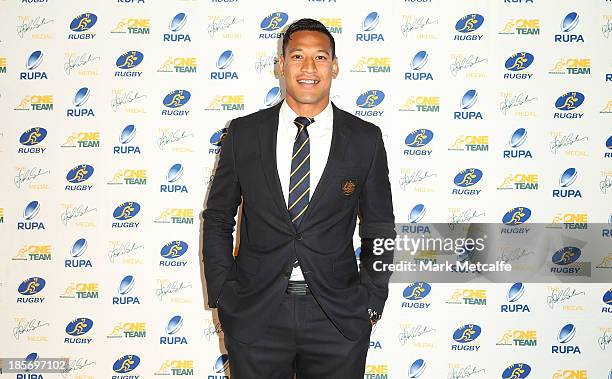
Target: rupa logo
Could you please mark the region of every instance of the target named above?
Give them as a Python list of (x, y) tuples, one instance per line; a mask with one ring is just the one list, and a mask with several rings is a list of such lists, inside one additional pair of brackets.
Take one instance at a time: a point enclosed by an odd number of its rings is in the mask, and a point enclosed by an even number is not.
[(86, 181), (93, 175), (94, 171), (94, 167), (90, 165), (86, 164), (80, 164), (69, 170), (66, 176), (66, 180), (70, 183), (65, 186), (65, 191), (84, 191), (92, 189), (93, 185), (89, 184), (82, 184)]
[(215, 71), (211, 72), (210, 76), (211, 80), (226, 80), (239, 79), (237, 72), (229, 70), (234, 58), (234, 53), (230, 50), (226, 50), (220, 54), (216, 62), (216, 68), (220, 71)]
[(46, 282), (43, 278), (39, 277), (30, 277), (21, 282), (18, 287), (17, 291), (21, 296), (17, 297), (17, 303), (41, 303), (45, 300), (44, 296), (38, 294), (45, 288)]
[(190, 192), (185, 184), (180, 184), (176, 183), (181, 179), (184, 171), (183, 164), (177, 163), (170, 167), (166, 175), (167, 184), (160, 184), (160, 192), (163, 193), (181, 193), (181, 194)]
[(185, 241), (172, 241), (165, 244), (160, 251), (160, 256), (165, 259), (159, 261), (159, 267), (183, 267), (187, 265), (187, 260), (183, 259), (179, 259), (188, 251), (188, 245)]
[(391, 65), (391, 57), (371, 57), (361, 56), (357, 61), (353, 67), (349, 72), (370, 73), (390, 73)]
[(140, 300), (138, 296), (131, 296), (129, 295), (133, 288), (135, 284), (135, 278), (131, 275), (126, 275), (120, 282), (118, 288), (117, 287), (118, 296), (114, 296), (112, 299), (112, 304), (117, 305), (136, 304), (140, 305)]
[(18, 154), (37, 154), (44, 153), (47, 147), (41, 146), (37, 146), (46, 138), (47, 134), (47, 129), (40, 127), (36, 127), (27, 130), (20, 135), (19, 142), (24, 147), (19, 147), (17, 151)]
[(453, 118), (456, 120), (472, 120), (483, 119), (483, 114), (479, 111), (470, 110), (476, 103), (478, 99), (478, 93), (475, 89), (470, 89), (464, 93), (460, 101), (460, 111), (455, 111), (453, 114)]
[[(404, 225), (401, 226), (401, 233), (404, 234), (414, 234), (418, 235), (425, 234), (431, 234), (431, 230), (429, 226), (427, 225), (417, 225), (416, 226), (414, 222), (409, 222), (408, 224)], [(417, 204), (413, 209), (410, 214), (410, 218), (412, 218), (412, 211), (418, 212), (419, 208)]]
[(137, 216), (141, 208), (139, 203), (135, 202), (126, 202), (121, 204), (116, 207), (113, 213), (113, 218), (119, 222), (112, 222), (112, 228), (137, 228), (141, 224), (137, 221), (127, 221), (132, 219)]
[(578, 175), (578, 171), (574, 168), (568, 168), (560, 175), (559, 182), (559, 189), (553, 189), (552, 193), (552, 197), (557, 198), (582, 198), (582, 195), (579, 189), (567, 188), (572, 186)]
[(603, 313), (608, 313), (612, 314), (612, 289), (608, 289), (604, 294), (602, 298), (602, 302), (604, 303), (604, 306), (601, 311)]
[(20, 102), (13, 110), (28, 111), (30, 110), (35, 111), (49, 111), (53, 110), (54, 103), (53, 95), (33, 95), (29, 96), (25, 96)]
[(161, 345), (187, 345), (188, 343), (187, 337), (178, 335), (178, 333), (182, 327), (183, 323), (183, 317), (179, 315), (175, 315), (169, 319), (165, 329), (167, 336), (161, 336), (159, 343)]
[(410, 366), (408, 372), (408, 378), (419, 378), (424, 372), (427, 365), (426, 366), (426, 361), (420, 358), (414, 361)]
[(264, 107), (270, 107), (276, 104), (281, 100), (282, 92), (280, 88), (281, 87), (272, 87), (266, 94), (264, 98)]
[(288, 14), (283, 12), (275, 12), (262, 19), (260, 23), (260, 28), (263, 32), (259, 34), (259, 39), (271, 39), (282, 38), (284, 33), (280, 31), (288, 21)]
[(187, 73), (185, 74), (197, 73), (197, 57), (168, 57), (157, 71), (157, 72), (174, 73)]
[(146, 330), (146, 322), (118, 322), (113, 328), (110, 334), (107, 335), (107, 338), (124, 338), (131, 339), (142, 338), (146, 338), (147, 333)]
[(227, 134), (227, 128), (222, 128), (222, 129), (215, 131), (211, 136), (209, 141), (212, 146), (215, 146), (211, 148), (209, 148), (209, 154), (219, 154), (221, 149), (222, 144)]
[(440, 106), (440, 101), (438, 96), (410, 96), (399, 109), (399, 111), (409, 111), (416, 112), (435, 113), (439, 112)]
[(36, 69), (39, 67), (43, 60), (43, 55), (42, 51), (38, 50), (31, 53), (26, 61), (26, 71), (20, 73), (19, 78), (21, 80), (37, 80), (48, 79), (47, 73), (44, 71), (37, 71)]
[(413, 156), (427, 156), (431, 155), (432, 149), (426, 146), (432, 141), (434, 134), (431, 130), (425, 129), (418, 129), (413, 131), (406, 136), (405, 141), (406, 148), (404, 151), (404, 155)]
[(499, 33), (503, 35), (540, 35), (540, 19), (511, 19), (507, 21), (503, 28)]
[(354, 113), (358, 116), (374, 116), (374, 117), (383, 115), (384, 110), (379, 110), (371, 109), (377, 107), (381, 104), (385, 97), (384, 92), (379, 90), (370, 90), (363, 93), (358, 97), (356, 101), (356, 106), (364, 110), (358, 110)]
[(177, 109), (185, 106), (190, 99), (191, 95), (190, 91), (184, 90), (175, 90), (168, 93), (164, 98), (162, 102), (167, 109), (162, 110), (161, 114), (167, 116), (187, 116), (191, 110), (185, 110)]
[(181, 12), (176, 14), (171, 20), (169, 26), (169, 33), (163, 34), (163, 41), (168, 42), (191, 42), (191, 38), (189, 34), (185, 33), (179, 33), (185, 25), (187, 21), (187, 15)]
[(576, 327), (572, 324), (567, 324), (559, 330), (557, 337), (558, 345), (551, 345), (551, 353), (556, 354), (581, 354), (581, 348), (577, 345), (571, 345), (569, 344), (575, 336), (576, 332)]
[(456, 289), (445, 303), (450, 304), (455, 304), (478, 305), (487, 305), (487, 291), (484, 289)]
[(96, 15), (92, 13), (84, 13), (75, 17), (70, 23), (69, 28), (72, 33), (68, 33), (68, 39), (93, 39), (96, 34), (90, 31), (94, 26), (98, 19)]
[(560, 75), (568, 74), (569, 75), (591, 75), (591, 60), (588, 58), (561, 58), (556, 61), (553, 68), (549, 72), (549, 74)]
[(91, 92), (88, 87), (81, 87), (75, 94), (73, 98), (73, 104), (74, 108), (67, 109), (66, 116), (69, 117), (91, 117), (95, 116), (94, 111), (88, 108), (82, 108), (88, 100), (90, 96)]
[(563, 18), (560, 27), (561, 33), (554, 35), (554, 41), (564, 43), (584, 43), (584, 38), (582, 34), (578, 34), (570, 33), (579, 25), (579, 16), (577, 12), (570, 12)]
[(507, 330), (496, 343), (496, 345), (505, 346), (524, 346), (533, 347), (537, 346), (537, 334), (536, 330)]
[(119, 22), (116, 25), (111, 31), (111, 33), (116, 34), (150, 34), (150, 19), (146, 18), (121, 18)]
[(142, 74), (142, 70), (136, 68), (143, 62), (144, 58), (143, 53), (138, 51), (132, 50), (133, 51), (128, 51), (120, 55), (117, 59), (115, 64), (118, 70), (116, 70), (114, 76), (117, 77), (140, 77)]
[(361, 27), (363, 33), (358, 33), (354, 36), (356, 41), (369, 42), (384, 42), (384, 37), (382, 33), (377, 33), (374, 31), (379, 23), (380, 19), (380, 15), (376, 12), (371, 12), (363, 19)]
[(85, 317), (80, 317), (82, 318), (77, 318), (69, 322), (65, 327), (65, 331), (70, 337), (64, 337), (64, 343), (69, 344), (89, 344), (92, 342), (93, 338), (85, 336), (93, 327), (93, 320)]
[(482, 331), (481, 327), (475, 324), (467, 324), (462, 326), (461, 326), (455, 330), (452, 336), (453, 340), (457, 343), (451, 345), (451, 350), (456, 351), (479, 351), (480, 345), (473, 342), (480, 336)]
[(531, 371), (531, 367), (525, 363), (515, 363), (505, 368), (502, 374), (502, 379), (523, 379), (528, 377)]
[(457, 188), (452, 188), (451, 194), (456, 195), (479, 195), (482, 190), (478, 189), (468, 188), (473, 186), (480, 182), (483, 176), (483, 172), (476, 168), (468, 168), (461, 171), (455, 175), (453, 182)]
[(524, 294), (525, 288), (524, 283), (518, 282), (512, 285), (509, 289), (506, 296), (508, 304), (502, 304), (500, 311), (503, 313), (529, 313), (530, 311), (528, 304), (519, 303), (518, 301), (521, 299)]
[(405, 300), (402, 303), (401, 307), (415, 309), (413, 308), (422, 309), (426, 309), (430, 307), (431, 303), (427, 301), (422, 301), (427, 297), (431, 291), (431, 284), (424, 282), (414, 282), (405, 288), (402, 295)]
[(511, 73), (504, 73), (504, 79), (530, 79), (533, 77), (533, 73), (523, 72), (524, 71), (531, 66), (534, 61), (534, 57), (531, 53), (525, 52), (519, 52), (513, 54), (506, 60), (505, 65), (505, 69)]
[(579, 119), (583, 117), (584, 113), (581, 113), (576, 110), (585, 102), (585, 97), (582, 93), (578, 92), (567, 92), (559, 97), (555, 102), (555, 106), (560, 112), (554, 112), (553, 118), (557, 119), (570, 118), (570, 119), (577, 118)]
[(416, 53), (413, 57), (410, 64), (410, 71), (404, 73), (404, 80), (423, 81), (434, 80), (432, 73), (422, 69), (426, 66), (428, 61), (429, 55), (425, 49)]
[(482, 33), (478, 33), (477, 30), (481, 28), (484, 22), (484, 18), (482, 15), (473, 13), (475, 14), (469, 14), (460, 18), (455, 25), (455, 29), (457, 33), (453, 36), (455, 41), (461, 40), (465, 40), (478, 41), (482, 39), (483, 35)]
[(528, 149), (521, 149), (520, 147), (524, 145), (527, 140), (527, 136), (528, 134), (525, 128), (517, 128), (510, 137), (508, 144), (511, 149), (503, 150), (503, 159), (514, 159), (533, 158), (532, 152)]
[(65, 142), (60, 146), (63, 148), (76, 148), (74, 147), (83, 148), (98, 148), (100, 145), (100, 132), (76, 132), (71, 134), (67, 137)]
[(489, 136), (483, 135), (461, 135), (455, 139), (454, 143), (447, 149), (450, 151), (469, 151), (473, 152), (478, 151), (489, 151)]
[(130, 154), (141, 154), (140, 146), (132, 144), (131, 143), (136, 135), (137, 129), (135, 125), (131, 124), (123, 128), (119, 135), (119, 141), (120, 145), (113, 146), (113, 154), (119, 154), (123, 155)]
[(70, 258), (64, 260), (64, 267), (69, 268), (83, 268), (87, 267), (89, 268), (93, 267), (91, 260), (82, 256), (86, 252), (88, 245), (88, 241), (84, 238), (78, 238), (73, 244), (69, 252)]
[(215, 361), (213, 365), (213, 375), (208, 375), (207, 379), (229, 379), (229, 376), (224, 374), (229, 373), (229, 358), (227, 354), (221, 354)]
[(424, 204), (418, 204), (413, 207), (409, 213), (408, 219), (408, 223), (417, 223), (421, 221), (425, 215), (426, 213), (426, 208)]
[(17, 230), (45, 230), (44, 222), (40, 221), (34, 221), (40, 210), (40, 203), (35, 200), (28, 203), (25, 207), (23, 213), (23, 221), (17, 222)]

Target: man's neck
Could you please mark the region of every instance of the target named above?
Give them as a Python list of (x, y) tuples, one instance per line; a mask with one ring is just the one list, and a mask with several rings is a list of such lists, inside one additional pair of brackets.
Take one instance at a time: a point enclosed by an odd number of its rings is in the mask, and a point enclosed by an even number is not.
[(314, 117), (318, 115), (326, 108), (329, 103), (329, 97), (326, 97), (325, 100), (315, 104), (309, 104), (299, 103), (294, 99), (288, 96), (287, 96), (285, 100), (287, 104), (297, 115), (305, 117)]

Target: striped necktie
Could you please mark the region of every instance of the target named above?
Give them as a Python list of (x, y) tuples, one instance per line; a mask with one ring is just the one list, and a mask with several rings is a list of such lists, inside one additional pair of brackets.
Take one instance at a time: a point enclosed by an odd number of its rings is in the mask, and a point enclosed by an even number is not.
[(308, 206), (310, 194), (310, 148), (309, 137), (307, 127), (315, 121), (313, 118), (304, 117), (300, 117), (295, 118), (294, 123), (298, 129), (296, 137), (294, 142), (291, 163), (290, 183), (289, 190), (288, 209), (293, 225), (297, 229)]

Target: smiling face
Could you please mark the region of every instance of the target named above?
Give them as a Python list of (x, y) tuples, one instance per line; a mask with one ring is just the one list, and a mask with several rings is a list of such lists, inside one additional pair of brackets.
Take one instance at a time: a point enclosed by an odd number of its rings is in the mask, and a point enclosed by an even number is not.
[(338, 73), (337, 59), (332, 57), (331, 40), (322, 32), (301, 30), (293, 33), (279, 62), (281, 71), (286, 80), (286, 102), (298, 115), (312, 117), (321, 112), (328, 105), (332, 79), (336, 78)]

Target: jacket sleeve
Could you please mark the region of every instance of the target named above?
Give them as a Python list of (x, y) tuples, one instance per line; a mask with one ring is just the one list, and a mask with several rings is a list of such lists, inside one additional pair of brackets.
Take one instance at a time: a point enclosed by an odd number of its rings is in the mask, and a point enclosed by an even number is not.
[(233, 251), (233, 231), (236, 223), (235, 218), (238, 207), (241, 202), (241, 191), (235, 166), (235, 126), (232, 126), (233, 120), (229, 126), (221, 147), (220, 156), (209, 193), (206, 208), (203, 213), (204, 224), (203, 229), (203, 257), (208, 297), (208, 305), (212, 308), (216, 308), (221, 289), (234, 262)]
[(391, 192), (386, 154), (380, 129), (376, 126), (371, 125), (376, 129), (374, 155), (368, 171), (363, 189), (360, 195), (358, 215), (360, 219), (359, 228), (359, 233), (361, 240), (361, 251), (360, 258), (361, 264), (360, 275), (361, 283), (368, 289), (369, 301), (368, 307), (382, 314), (383, 308), (388, 295), (388, 285), (391, 274), (390, 270), (376, 271), (374, 268), (380, 265), (375, 262), (393, 263), (394, 249), (383, 250), (382, 254), (374, 254), (374, 240), (380, 238), (388, 238), (395, 239), (396, 235)]

